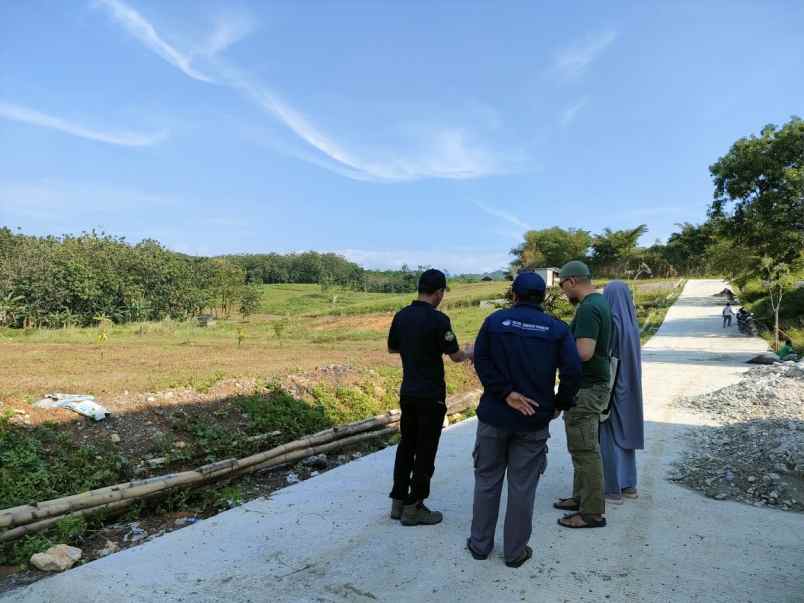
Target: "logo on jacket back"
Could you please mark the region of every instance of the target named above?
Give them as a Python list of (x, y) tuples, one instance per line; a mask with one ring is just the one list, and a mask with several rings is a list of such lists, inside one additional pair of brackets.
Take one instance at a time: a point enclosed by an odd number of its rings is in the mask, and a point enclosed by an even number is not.
[(502, 326), (516, 328), (524, 331), (535, 332), (549, 332), (550, 327), (546, 326), (509, 319), (502, 321)]

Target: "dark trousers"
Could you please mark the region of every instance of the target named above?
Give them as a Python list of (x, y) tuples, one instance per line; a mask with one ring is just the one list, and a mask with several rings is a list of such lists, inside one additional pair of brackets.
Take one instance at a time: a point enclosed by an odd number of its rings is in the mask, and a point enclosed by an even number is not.
[(732, 320), (732, 316), (730, 315), (724, 315), (723, 318), (723, 328), (730, 327), (731, 325)]
[(507, 432), (478, 420), (477, 438), (474, 451), (475, 483), (472, 520), (470, 538), (472, 548), (479, 553), (488, 554), (493, 547), (504, 477), (507, 473), (508, 495), (504, 527), (504, 556), (507, 562), (521, 557), (531, 536), (535, 493), (540, 478), (546, 468), (549, 432), (547, 428), (536, 432)]
[(443, 401), (421, 400), (402, 398), (400, 404), (402, 413), (400, 423), (401, 439), (397, 449), (394, 470), (394, 483), (390, 497), (410, 504), (428, 498), (430, 491), (430, 482), (435, 468), (434, 463), (447, 406)]

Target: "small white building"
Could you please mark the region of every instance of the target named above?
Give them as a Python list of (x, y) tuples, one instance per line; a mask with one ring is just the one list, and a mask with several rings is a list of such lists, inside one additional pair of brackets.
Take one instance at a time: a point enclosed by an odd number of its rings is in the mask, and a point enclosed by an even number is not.
[(548, 267), (544, 268), (538, 268), (534, 269), (534, 272), (540, 275), (545, 281), (547, 287), (553, 287), (559, 285), (559, 277), (560, 269), (556, 267)]

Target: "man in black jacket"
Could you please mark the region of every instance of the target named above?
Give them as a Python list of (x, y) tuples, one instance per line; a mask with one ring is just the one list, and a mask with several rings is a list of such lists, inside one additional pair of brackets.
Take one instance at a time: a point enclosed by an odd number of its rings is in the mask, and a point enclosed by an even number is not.
[(421, 274), (418, 285), (419, 298), (395, 314), (388, 336), (388, 351), (402, 355), (403, 378), (400, 390), (400, 405), (402, 412), (400, 424), (401, 437), (395, 460), (391, 515), (392, 519), (401, 519), (402, 526), (433, 525), (442, 522), (442, 513), (428, 509), (423, 502), (429, 495), (431, 478), (434, 472), (434, 463), (446, 410), (446, 388), (442, 355), (447, 354), (455, 363), (471, 359), (471, 347), (460, 351), (449, 317), (436, 309), (443, 299), (447, 287), (445, 275), (441, 271), (430, 269)]
[[(472, 527), (467, 546), (474, 559), (486, 559), (493, 546), (503, 480), (507, 471), (508, 495), (504, 533), (504, 558), (508, 567), (519, 567), (532, 556), (532, 549), (527, 544), (531, 534), (535, 491), (540, 477), (546, 467), (548, 424), (559, 412), (570, 408), (581, 381), (581, 364), (574, 340), (566, 324), (546, 314), (541, 308), (545, 293), (545, 282), (538, 274), (523, 271), (513, 281), (514, 307), (492, 313), (484, 322), (474, 346), (475, 367), (484, 389), (477, 412), (478, 428), (474, 451), (475, 483)], [(554, 394), (556, 370), (561, 375), (558, 393)]]

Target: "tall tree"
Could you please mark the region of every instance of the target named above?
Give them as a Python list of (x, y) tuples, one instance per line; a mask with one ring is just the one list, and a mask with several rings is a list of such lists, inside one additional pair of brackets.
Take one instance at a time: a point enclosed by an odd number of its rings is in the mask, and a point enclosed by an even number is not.
[(710, 221), (699, 225), (686, 222), (676, 224), (678, 230), (670, 235), (663, 251), (664, 256), (667, 260), (679, 273), (691, 275), (704, 273), (706, 271), (705, 260), (708, 248), (716, 242), (715, 231)]
[(713, 202), (709, 214), (722, 225), (723, 232), (741, 246), (752, 250), (757, 258), (768, 257), (778, 263), (791, 263), (798, 259), (804, 244), (804, 119), (794, 117), (780, 129), (774, 125), (766, 125), (759, 135), (741, 139), (734, 143), (728, 153), (710, 167), (715, 186)]
[(515, 257), (513, 267), (517, 269), (529, 269), (554, 266), (559, 267), (563, 264), (573, 259), (582, 259), (586, 257), (592, 240), (591, 234), (585, 230), (569, 228), (565, 229), (556, 226), (551, 228), (539, 230), (532, 230), (525, 233), (523, 243), (510, 251)]
[(592, 239), (592, 262), (597, 268), (606, 273), (618, 274), (624, 272), (626, 265), (637, 250), (639, 238), (648, 231), (647, 225), (643, 224), (632, 229), (614, 230), (607, 228)]

